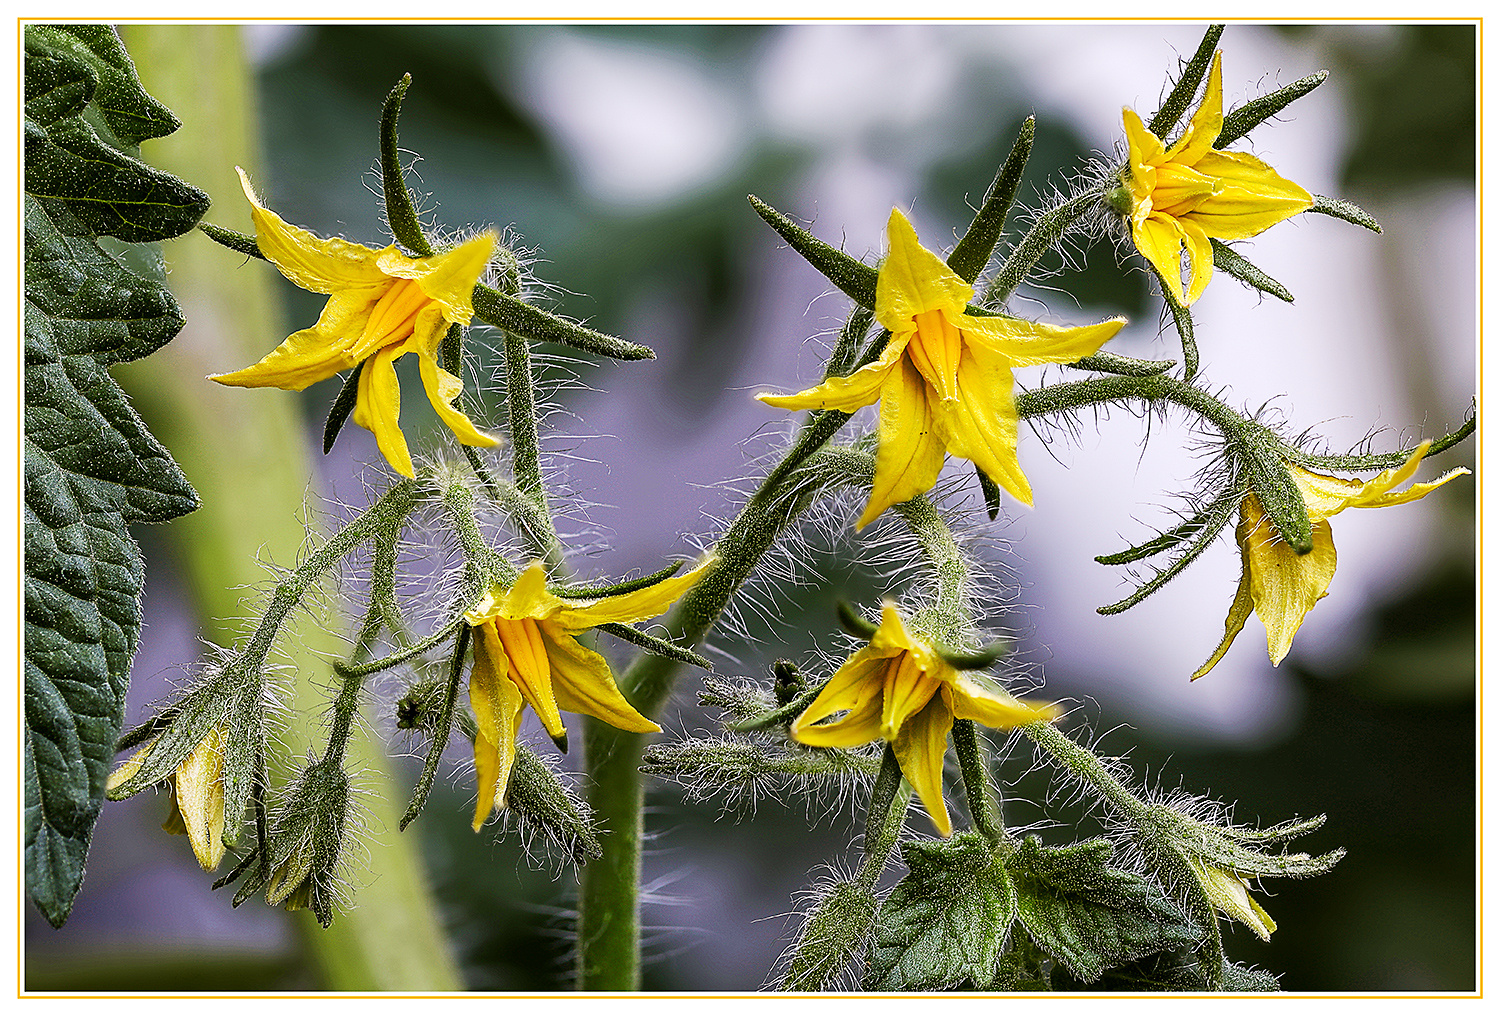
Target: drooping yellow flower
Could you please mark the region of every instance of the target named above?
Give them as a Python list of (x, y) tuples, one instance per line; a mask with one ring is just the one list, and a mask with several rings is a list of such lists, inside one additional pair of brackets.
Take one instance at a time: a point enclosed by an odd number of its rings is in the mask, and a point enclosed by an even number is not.
[(1269, 657), (1277, 665), (1289, 652), (1293, 638), (1307, 614), (1327, 592), (1335, 571), (1336, 553), (1329, 519), (1346, 508), (1382, 507), (1415, 501), (1468, 470), (1459, 466), (1430, 483), (1416, 483), (1401, 492), (1393, 489), (1414, 475), (1431, 442), (1423, 442), (1400, 468), (1385, 471), (1366, 482), (1321, 474), (1290, 465), (1289, 470), (1304, 501), (1312, 527), (1313, 550), (1300, 556), (1281, 540), (1255, 494), (1247, 494), (1241, 505), (1236, 535), (1242, 558), (1242, 576), (1226, 622), (1224, 638), (1209, 660), (1191, 676), (1195, 680), (1209, 672), (1225, 654), (1253, 610), (1266, 627)]
[(921, 246), (912, 226), (899, 209), (893, 209), (888, 222), (889, 252), (878, 274), (875, 317), (892, 334), (880, 358), (847, 377), (833, 377), (823, 384), (790, 396), (759, 395), (761, 401), (784, 410), (827, 409), (851, 412), (880, 401), (879, 442), (871, 496), (856, 526), (861, 529), (888, 507), (928, 491), (937, 480), (947, 452), (974, 462), (991, 480), (1030, 506), (1031, 490), (1017, 459), (1018, 418), (1013, 397), (1013, 368), (1074, 361), (1093, 354), (1125, 324), (1121, 317), (1074, 329), (1000, 316), (980, 316), (966, 311), (974, 290), (936, 255)]
[[(200, 866), (208, 872), (217, 868), (225, 852), (223, 837), (225, 817), (225, 794), (222, 750), (225, 731), (216, 725), (180, 764), (170, 779), (172, 809), (162, 828), (169, 833), (186, 834)], [(147, 754), (155, 743), (154, 738), (111, 773), (106, 784), (106, 791), (122, 785), (138, 771)]]
[(340, 239), (324, 239), (286, 222), (260, 204), (243, 169), (238, 172), (250, 203), (259, 249), (290, 281), (310, 291), (330, 296), (316, 325), (293, 334), (254, 366), (210, 378), (222, 384), (245, 387), (275, 387), (296, 392), (362, 363), (352, 419), (375, 435), (380, 450), (395, 470), (408, 477), (414, 476), (410, 452), (399, 426), (400, 392), (394, 362), (408, 353), (417, 353), (423, 385), (434, 409), (463, 445), (494, 446), (497, 439), (481, 431), (452, 404), (462, 391), (462, 380), (438, 365), (439, 345), (451, 324), (467, 325), (473, 317), (472, 290), (494, 251), (497, 235), (488, 231), (449, 251), (430, 257), (410, 258), (393, 245), (377, 250)]
[(1233, 872), (1225, 870), (1190, 856), (1188, 860), (1209, 900), (1215, 908), (1227, 916), (1244, 924), (1265, 942), (1278, 927), (1274, 920), (1249, 894), (1248, 881)]
[[(1154, 267), (1178, 305), (1192, 304), (1208, 285), (1214, 264), (1210, 239), (1237, 240), (1253, 237), (1273, 225), (1312, 206), (1313, 198), (1304, 188), (1278, 175), (1270, 166), (1250, 154), (1217, 150), (1212, 147), (1224, 126), (1220, 53), (1214, 55), (1204, 96), (1184, 135), (1168, 149), (1128, 107), (1122, 112), (1129, 156), (1122, 179), (1127, 193), (1132, 236), (1136, 248)], [(1188, 253), (1190, 279), (1185, 300), (1181, 282), (1181, 253), (1185, 245)]]
[[(835, 673), (807, 709), (794, 720), (790, 732), (796, 740), (814, 747), (853, 747), (881, 739), (890, 743), (906, 780), (910, 783), (942, 836), (953, 832), (943, 796), (942, 781), (947, 738), (955, 719), (969, 719), (1000, 730), (1055, 718), (1061, 711), (1054, 705), (1017, 700), (998, 688), (982, 684), (977, 675), (957, 670), (926, 641), (909, 634), (894, 603), (885, 601), (880, 625), (871, 637), (869, 645), (856, 651)], [(847, 714), (829, 724), (818, 722), (845, 709)]]
[(578, 643), (576, 635), (607, 623), (628, 623), (660, 615), (716, 563), (712, 556), (688, 572), (632, 592), (591, 600), (564, 599), (546, 590), (546, 573), (541, 562), (533, 562), (509, 588), (495, 586), (466, 617), (474, 637), (474, 664), (468, 689), (479, 732), (474, 744), (478, 796), (472, 827), (478, 831), (493, 809), (504, 808), (523, 708), (529, 704), (553, 739), (563, 744), (566, 732), (559, 710), (590, 715), (625, 731), (656, 732), (661, 728), (634, 708), (622, 695), (603, 656)]

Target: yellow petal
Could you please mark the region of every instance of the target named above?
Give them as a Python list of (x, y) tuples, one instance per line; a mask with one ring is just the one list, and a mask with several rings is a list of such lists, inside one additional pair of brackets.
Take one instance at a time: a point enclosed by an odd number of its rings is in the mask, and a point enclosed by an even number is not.
[(691, 570), (638, 590), (590, 601), (557, 600), (558, 606), (550, 617), (563, 630), (578, 631), (608, 623), (629, 623), (659, 616), (718, 564), (718, 558), (709, 554)]
[(463, 388), (462, 380), (439, 366), (431, 352), (419, 350), (418, 355), (421, 377), (430, 402), (440, 418), (449, 428), (462, 444), (473, 446), (494, 446), (500, 444), (498, 439), (477, 429), (469, 418), (453, 406), (454, 401), (461, 395)]
[(877, 281), (875, 319), (895, 336), (901, 336), (916, 329), (913, 320), (917, 315), (936, 309), (961, 313), (973, 294), (973, 289), (938, 256), (922, 247), (911, 224), (899, 209), (893, 207), (887, 226), (889, 251), (879, 270)]
[(1180, 305), (1183, 300), (1181, 280), (1181, 251), (1185, 238), (1181, 226), (1175, 218), (1154, 215), (1132, 225), (1132, 237), (1137, 249), (1153, 266), (1169, 296)]
[[(793, 738), (803, 744), (814, 747), (850, 748), (860, 746), (881, 738), (882, 700), (878, 691), (873, 695), (859, 699), (847, 714), (832, 722), (815, 724), (806, 719), (814, 714), (811, 708), (798, 719), (791, 729)], [(881, 669), (889, 665), (889, 661), (881, 660), (875, 663)], [(877, 676), (874, 686), (878, 689), (880, 680)], [(823, 716), (838, 710), (822, 711)]]
[(509, 678), (506, 656), (493, 625), (483, 624), (474, 629), (474, 663), (469, 682), (469, 698), (475, 716), (477, 732), (474, 744), (477, 789), (478, 793), (472, 826), (478, 832), (493, 810), (504, 807), (509, 778), (516, 757), (516, 744), (522, 715), (523, 701), (520, 691)]
[(1004, 357), (1011, 368), (1072, 362), (1095, 353), (1121, 330), (1127, 320), (1123, 318), (1111, 318), (1088, 326), (1061, 326), (1012, 318), (965, 315), (960, 322), (966, 347), (971, 350), (977, 347)]
[(941, 472), (946, 451), (933, 417), (930, 391), (919, 370), (904, 357), (891, 372), (881, 390), (879, 435), (871, 493), (865, 508), (856, 523), (856, 529), (862, 529), (893, 504), (904, 502), (932, 488)]
[(1226, 871), (1194, 857), (1188, 857), (1189, 862), (1212, 905), (1227, 916), (1244, 924), (1263, 940), (1267, 942), (1277, 926), (1267, 913), (1250, 897), (1247, 882), (1232, 872)]
[(660, 731), (660, 727), (642, 714), (626, 700), (616, 684), (607, 663), (601, 655), (580, 645), (576, 639), (554, 623), (541, 621), (538, 625), (552, 666), (553, 686), (558, 706), (564, 710), (592, 716), (622, 730), (640, 733)]
[(886, 656), (894, 656), (897, 652), (918, 650), (927, 651), (925, 643), (920, 643), (911, 636), (907, 630), (898, 608), (894, 602), (888, 599), (883, 601), (881, 622), (870, 640), (870, 648)]
[(566, 735), (554, 693), (549, 655), (536, 622), (530, 619), (514, 620), (495, 618), (482, 627), (487, 631), (494, 630), (506, 658), (509, 678), (516, 685), (524, 700), (540, 718), (549, 735), (555, 740)]
[(950, 670), (941, 661), (927, 653), (907, 652), (889, 662), (884, 671), (881, 723), (881, 736), (888, 741), (895, 741), (901, 729), (911, 717), (926, 707), (941, 686), (944, 672)]
[(1061, 715), (1062, 709), (1058, 705), (1017, 699), (1002, 690), (990, 687), (967, 674), (956, 672), (947, 687), (953, 715), (957, 718), (973, 720), (993, 729), (1006, 730), (1036, 722), (1049, 722)]
[(1186, 302), (1189, 306), (1198, 299), (1211, 279), (1213, 271), (1213, 251), (1209, 238), (1193, 217), (1178, 220), (1188, 252), (1189, 270), (1189, 284), (1186, 296)]
[(490, 612), (490, 616), (518, 619), (524, 618), (541, 619), (551, 618), (565, 603), (546, 589), (547, 574), (543, 563), (538, 560), (531, 563), (518, 577), (514, 584), (504, 592)]
[(944, 311), (928, 311), (915, 317), (916, 331), (908, 341), (907, 350), (908, 359), (919, 371), (937, 400), (950, 401), (956, 398), (956, 373), (963, 345), (963, 338), (957, 327), (951, 323)]
[(1130, 166), (1136, 182), (1150, 185), (1143, 187), (1143, 193), (1148, 196), (1154, 188), (1155, 178), (1153, 173), (1148, 177), (1147, 172), (1165, 161), (1165, 151), (1160, 139), (1147, 129), (1138, 114), (1126, 107), (1122, 114)]
[(193, 851), (202, 868), (207, 871), (213, 871), (223, 858), (225, 848), (222, 837), (225, 816), (222, 749), (224, 733), (215, 726), (179, 766), (174, 776), (175, 798)]
[(880, 701), (883, 693), (883, 676), (892, 656), (899, 654), (901, 650), (887, 650), (865, 647), (850, 656), (835, 672), (807, 708), (792, 722), (791, 731), (793, 738), (803, 740), (802, 735), (820, 721), (841, 711), (864, 712), (873, 704), (876, 727), (873, 735), (855, 743), (863, 744), (879, 736)]
[(971, 345), (965, 352), (958, 374), (961, 397), (956, 403), (944, 407), (940, 418), (943, 439), (952, 454), (970, 460), (994, 482), (1024, 504), (1032, 504), (1032, 491), (1017, 459), (1018, 418), (1012, 393), (1013, 376), (1006, 359)]
[(148, 741), (128, 759), (111, 772), (107, 779), (105, 789), (107, 795), (134, 777), (139, 770), (151, 748), (155, 745), (156, 737)]
[(953, 722), (953, 715), (942, 695), (934, 695), (925, 707), (907, 722), (891, 745), (903, 774), (918, 796), (940, 835), (947, 837), (953, 832), (943, 795), (942, 779), (948, 734)]
[(493, 254), (498, 239), (493, 230), (480, 235), (449, 251), (429, 257), (411, 259), (392, 246), (379, 252), (378, 265), (383, 272), (394, 277), (416, 280), (425, 294), (443, 308), (445, 317), (449, 322), (467, 325), (473, 316), (472, 296), (474, 288)]
[(356, 357), (353, 351), (383, 290), (377, 287), (335, 294), (329, 298), (315, 327), (295, 332), (256, 364), (235, 372), (211, 376), (217, 383), (243, 387), (276, 387), (284, 390), (301, 391), (310, 385), (354, 366), (363, 356)]
[(1282, 221), (1311, 207), (1314, 199), (1305, 189), (1281, 176), (1267, 164), (1247, 153), (1214, 151), (1207, 154), (1197, 162), (1196, 170), (1219, 180), (1221, 185), (1212, 195), (1204, 199), (1187, 214), (1201, 225), (1208, 235), (1225, 240), (1249, 238)]
[(1191, 167), (1199, 162), (1211, 149), (1223, 128), (1221, 53), (1216, 52), (1211, 64), (1203, 97), (1191, 120), (1187, 132), (1166, 152), (1167, 160)]
[(878, 359), (846, 377), (834, 377), (817, 386), (789, 396), (766, 394), (757, 395), (757, 399), (774, 407), (793, 411), (809, 409), (829, 409), (850, 413), (872, 404), (877, 400), (888, 375), (902, 361), (907, 341), (906, 337), (890, 340)]
[(1384, 471), (1367, 481), (1352, 480), (1309, 471), (1295, 465), (1290, 466), (1293, 478), (1303, 496), (1310, 516), (1327, 518), (1349, 507), (1383, 507), (1415, 501), (1453, 479), (1470, 472), (1462, 466), (1451, 470), (1435, 481), (1415, 484), (1403, 491), (1393, 490), (1415, 474), (1430, 445), (1427, 440), (1417, 447), (1400, 467)]
[(383, 252), (341, 239), (322, 239), (308, 231), (288, 224), (260, 203), (244, 171), (237, 167), (245, 195), (251, 203), (258, 248), (288, 279), (303, 289), (318, 293), (331, 294), (347, 290), (382, 286), (389, 282), (389, 275), (376, 263)]
[(414, 477), (414, 469), (407, 443), (399, 427), (400, 397), (399, 384), (392, 361), (400, 346), (378, 350), (365, 361), (359, 377), (356, 404), (352, 414), (354, 422), (372, 432), (382, 453), (397, 472), (409, 478)]

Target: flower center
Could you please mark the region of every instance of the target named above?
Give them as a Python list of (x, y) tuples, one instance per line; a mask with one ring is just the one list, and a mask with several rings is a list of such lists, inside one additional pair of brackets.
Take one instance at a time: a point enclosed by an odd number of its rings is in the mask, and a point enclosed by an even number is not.
[(941, 310), (931, 310), (915, 315), (917, 331), (908, 344), (907, 351), (913, 363), (942, 400), (950, 402), (958, 400), (957, 370), (962, 349), (962, 334), (947, 319)]
[(367, 349), (381, 348), (408, 338), (413, 334), (415, 319), (420, 311), (432, 301), (422, 289), (416, 280), (400, 279), (383, 295), (372, 309), (360, 345)]

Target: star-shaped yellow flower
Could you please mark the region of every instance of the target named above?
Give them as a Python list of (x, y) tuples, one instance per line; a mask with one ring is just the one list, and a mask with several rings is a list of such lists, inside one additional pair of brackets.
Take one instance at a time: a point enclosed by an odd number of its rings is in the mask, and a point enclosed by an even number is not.
[(291, 281), (305, 289), (330, 296), (316, 325), (295, 333), (254, 366), (210, 378), (225, 385), (278, 388), (297, 391), (362, 363), (353, 420), (373, 433), (382, 452), (395, 470), (408, 477), (414, 476), (410, 452), (399, 426), (400, 392), (393, 362), (408, 353), (417, 353), (424, 388), (435, 411), (463, 445), (494, 446), (498, 439), (478, 430), (453, 403), (462, 391), (462, 381), (438, 365), (438, 348), (450, 324), (467, 325), (473, 316), (472, 291), (494, 250), (497, 235), (488, 231), (449, 251), (432, 257), (410, 258), (393, 245), (377, 250), (340, 239), (324, 239), (286, 222), (260, 204), (243, 169), (238, 172), (250, 203), (259, 250)]
[(660, 615), (716, 563), (712, 556), (688, 572), (632, 592), (590, 600), (562, 599), (546, 589), (547, 575), (541, 562), (533, 562), (509, 588), (496, 586), (466, 616), (474, 637), (474, 663), (468, 690), (479, 732), (474, 744), (478, 796), (472, 827), (478, 831), (493, 809), (504, 808), (523, 708), (529, 704), (555, 742), (565, 743), (566, 730), (558, 711), (585, 713), (628, 732), (658, 732), (660, 727), (635, 709), (622, 695), (604, 658), (576, 641), (580, 633), (607, 623), (628, 623)]
[[(791, 733), (796, 740), (815, 747), (855, 747), (881, 738), (891, 744), (905, 778), (913, 787), (939, 832), (946, 837), (953, 831), (943, 796), (942, 781), (947, 738), (955, 719), (969, 719), (1000, 730), (1053, 719), (1061, 712), (1055, 705), (1020, 701), (969, 672), (961, 672), (935, 651), (932, 645), (908, 632), (894, 602), (884, 602), (881, 624), (871, 637), (869, 645), (856, 651), (835, 673), (807, 709), (792, 722)], [(847, 714), (829, 724), (818, 722), (845, 709)]]
[[(195, 856), (205, 871), (216, 869), (224, 856), (225, 790), (222, 752), (225, 729), (215, 726), (180, 764), (170, 779), (172, 809), (162, 828), (169, 833), (187, 835)], [(123, 784), (136, 773), (155, 742), (154, 738), (111, 773), (106, 784), (107, 791)]]
[(1241, 505), (1236, 537), (1242, 557), (1242, 576), (1226, 622), (1224, 638), (1209, 660), (1191, 676), (1194, 680), (1208, 673), (1226, 653), (1253, 610), (1266, 627), (1269, 656), (1274, 665), (1284, 659), (1306, 615), (1327, 592), (1335, 571), (1336, 553), (1329, 519), (1346, 508), (1382, 507), (1415, 501), (1469, 470), (1459, 466), (1432, 482), (1414, 484), (1401, 492), (1393, 489), (1414, 475), (1431, 442), (1423, 442), (1399, 469), (1386, 470), (1367, 482), (1326, 475), (1290, 465), (1289, 470), (1303, 498), (1312, 527), (1313, 550), (1299, 556), (1279, 538), (1255, 494), (1247, 494)]
[[(1193, 303), (1208, 285), (1214, 265), (1210, 239), (1237, 240), (1252, 237), (1273, 225), (1312, 206), (1313, 198), (1305, 189), (1277, 174), (1270, 166), (1249, 154), (1216, 150), (1212, 146), (1224, 126), (1220, 54), (1214, 55), (1204, 96), (1184, 135), (1168, 149), (1128, 107), (1122, 112), (1129, 154), (1123, 180), (1128, 196), (1132, 238), (1138, 250), (1151, 263), (1179, 306)], [(1187, 246), (1190, 278), (1185, 300), (1181, 282), (1181, 251)]]
[(833, 377), (823, 384), (790, 396), (759, 395), (761, 401), (784, 410), (827, 409), (851, 412), (880, 401), (879, 442), (871, 496), (856, 526), (861, 529), (888, 507), (928, 491), (937, 480), (947, 452), (973, 461), (990, 479), (1024, 503), (1031, 504), (1031, 490), (1017, 459), (1018, 418), (1013, 397), (1013, 368), (1074, 361), (1093, 354), (1125, 324), (1121, 317), (1074, 329), (1000, 316), (982, 316), (966, 311), (974, 289), (934, 254), (921, 246), (910, 222), (895, 208), (888, 221), (889, 252), (877, 275), (875, 318), (892, 334), (880, 358), (847, 377)]

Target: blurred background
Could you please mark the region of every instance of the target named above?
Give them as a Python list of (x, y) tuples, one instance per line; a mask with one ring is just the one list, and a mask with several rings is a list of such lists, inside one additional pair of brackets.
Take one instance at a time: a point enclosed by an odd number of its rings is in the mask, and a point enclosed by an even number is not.
[[(623, 365), (552, 350), (545, 376), (557, 387), (542, 446), (583, 576), (649, 571), (712, 540), (763, 455), (780, 446), (791, 420), (750, 396), (811, 385), (848, 303), (755, 217), (744, 197), (752, 192), (854, 255), (879, 256), (890, 206), (906, 209), (929, 248), (952, 247), (1027, 115), (1037, 115), (1037, 142), (1020, 202), (1035, 208), (1098, 151), (1113, 158), (1123, 104), (1149, 115), (1202, 34), (1199, 25), (1018, 25), (514, 26), (257, 25), (239, 31), (259, 123), (238, 162), (285, 220), (376, 246), (389, 241), (378, 212), (377, 123), (383, 97), (404, 72), (413, 75), (400, 126), (430, 222), (507, 229), (532, 252), (539, 303), (656, 350), (657, 360)], [(990, 624), (1017, 635), (1025, 667), (1089, 729), (1151, 782), (1234, 801), (1242, 824), (1327, 813), (1329, 823), (1294, 849), (1350, 852), (1331, 875), (1308, 882), (1266, 882), (1264, 905), (1281, 927), (1268, 945), (1238, 927), (1227, 939), (1231, 958), (1279, 973), (1286, 990), (1472, 990), (1475, 986), (1476, 789), (1474, 483), (1464, 478), (1417, 505), (1338, 516), (1339, 574), (1280, 669), (1270, 668), (1258, 620), (1206, 680), (1186, 681), (1218, 641), (1240, 567), (1225, 539), (1173, 584), (1122, 616), (1094, 612), (1128, 592), (1127, 576), (1092, 561), (1166, 527), (1200, 460), (1181, 414), (1146, 420), (1117, 410), (1102, 436), (1024, 432), (1019, 453), (1037, 499), (979, 527), (998, 594)], [(1222, 41), (1226, 108), (1326, 67), (1330, 81), (1253, 134), (1248, 148), (1312, 192), (1356, 200), (1386, 227), (1381, 237), (1329, 217), (1302, 215), (1241, 248), (1298, 297), (1295, 306), (1263, 299), (1220, 274), (1194, 309), (1205, 377), (1234, 405), (1264, 405), (1341, 452), (1376, 430), (1379, 449), (1460, 424), (1476, 388), (1475, 28), (1461, 25), (1229, 26)], [(308, 928), (255, 901), (233, 912), (182, 842), (158, 831), (166, 801), (145, 796), (104, 808), (79, 906), (60, 932), (27, 913), (27, 988), (88, 990), (316, 988), (329, 982), (302, 944)], [(659, 783), (648, 788), (647, 989), (752, 990), (761, 984), (793, 929), (793, 896), (819, 865), (853, 861), (847, 846), (862, 818), (845, 802), (762, 804), (755, 815), (726, 814)], [(409, 838), (419, 845), (464, 985), (475, 990), (567, 989), (574, 872), (468, 827), (473, 782), (458, 752)], [(763, 677), (769, 661), (834, 651), (832, 600), (876, 601), (886, 580), (846, 562), (853, 543), (830, 514), (800, 561), (825, 579), (810, 588), (753, 590), (777, 626), (745, 610), (751, 642), (726, 629), (711, 639), (719, 673)], [(1110, 348), (1140, 358), (1180, 356), (1138, 262), (1105, 241), (1077, 248), (1044, 290), (1024, 291), (1015, 311), (1073, 325), (1123, 313), (1133, 322)], [(148, 553), (147, 619), (126, 722), (137, 723), (197, 656), (207, 608), (184, 573), (190, 550), (176, 524), (138, 533)], [(350, 426), (305, 489), (316, 505), (363, 504), (374, 439)], [(1006, 768), (1009, 822), (1097, 826), (1054, 802), (1023, 748)], [(271, 390), (236, 397), (297, 405), (311, 450), (338, 385), (330, 381), (299, 396)], [(282, 320), (261, 351), (316, 317), (322, 300), (271, 277)], [(689, 674), (662, 723), (672, 737), (709, 729)], [(490, 405), (500, 403), (498, 337), (476, 330), (471, 343)], [(214, 196), (209, 222), (249, 230), (243, 196), (190, 177)], [(230, 284), (271, 270), (207, 246), (193, 250)], [(148, 24), (125, 33), (149, 90), (156, 60)], [(425, 401), (410, 398), (403, 427), (444, 441)], [(971, 468), (951, 468), (954, 503), (978, 511)], [(408, 751), (382, 707), (369, 722), (397, 755)], [(185, 132), (214, 130), (214, 111), (185, 110)], [(1471, 440), (1422, 474), (1474, 461)], [(176, 240), (162, 250), (174, 281), (189, 256)], [(257, 359), (233, 353), (180, 383)], [(242, 435), (227, 426), (216, 447), (231, 458)], [(395, 779), (408, 787), (417, 762), (401, 757)], [(300, 504), (254, 507), (291, 520)]]

